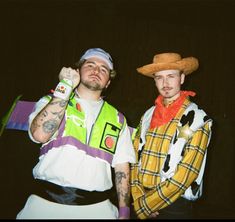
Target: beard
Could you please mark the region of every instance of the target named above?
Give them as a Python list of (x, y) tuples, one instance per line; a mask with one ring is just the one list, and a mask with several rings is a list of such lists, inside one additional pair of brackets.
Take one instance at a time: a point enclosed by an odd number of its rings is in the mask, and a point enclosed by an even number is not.
[(81, 79), (81, 83), (87, 88), (93, 91), (102, 91), (105, 87), (98, 83), (99, 82), (93, 81), (82, 81)]
[(170, 100), (174, 100), (179, 97), (180, 93), (180, 88), (176, 89), (177, 88), (168, 87), (164, 87), (166, 88), (162, 88), (159, 92), (164, 98)]

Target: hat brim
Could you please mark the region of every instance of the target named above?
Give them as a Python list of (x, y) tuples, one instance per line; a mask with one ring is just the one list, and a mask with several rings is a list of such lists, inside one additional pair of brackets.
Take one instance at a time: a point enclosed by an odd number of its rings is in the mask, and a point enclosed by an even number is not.
[(154, 63), (150, 64), (137, 68), (137, 71), (142, 74), (147, 76), (150, 77), (154, 78), (154, 76), (153, 74), (159, 71), (166, 70), (174, 69), (182, 71), (185, 75), (191, 74), (194, 71), (198, 69), (199, 64), (197, 59), (193, 57), (189, 57), (173, 63)]

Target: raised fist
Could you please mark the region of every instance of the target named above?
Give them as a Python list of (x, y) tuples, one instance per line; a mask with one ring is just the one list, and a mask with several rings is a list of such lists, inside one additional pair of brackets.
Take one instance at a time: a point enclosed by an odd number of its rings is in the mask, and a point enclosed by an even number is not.
[(76, 86), (79, 84), (80, 80), (80, 77), (79, 72), (69, 67), (70, 68), (63, 67), (60, 72), (59, 75), (59, 80), (66, 79), (70, 80), (72, 81), (72, 85), (73, 89), (77, 87)]

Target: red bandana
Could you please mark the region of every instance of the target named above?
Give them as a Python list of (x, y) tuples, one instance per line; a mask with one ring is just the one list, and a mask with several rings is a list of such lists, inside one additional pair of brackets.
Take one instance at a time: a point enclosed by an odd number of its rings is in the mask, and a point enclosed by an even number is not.
[(196, 94), (195, 92), (191, 91), (181, 91), (180, 93), (180, 97), (176, 99), (173, 103), (166, 107), (163, 104), (163, 98), (160, 94), (155, 101), (155, 107), (151, 121), (150, 126), (152, 129), (156, 127), (158, 127), (167, 123), (174, 118), (177, 113), (184, 102), (187, 96), (195, 96)]

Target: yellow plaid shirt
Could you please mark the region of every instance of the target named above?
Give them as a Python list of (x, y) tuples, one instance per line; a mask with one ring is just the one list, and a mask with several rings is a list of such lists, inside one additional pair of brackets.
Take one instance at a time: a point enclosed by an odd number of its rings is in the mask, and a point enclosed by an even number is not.
[[(204, 126), (197, 130), (191, 138), (186, 144), (183, 157), (177, 166), (175, 173), (172, 177), (167, 179), (163, 182), (161, 182), (160, 173), (164, 163), (165, 158), (168, 152), (169, 146), (172, 138), (175, 133), (178, 123), (185, 110), (190, 103), (190, 102), (187, 98), (183, 105), (173, 119), (166, 124), (147, 131), (146, 136), (146, 142), (141, 154), (141, 164), (137, 163), (131, 165), (131, 191), (134, 202), (134, 208), (137, 215), (140, 219), (144, 219), (148, 218), (150, 214), (159, 210), (169, 205), (182, 195), (189, 186), (194, 182), (198, 175), (208, 144), (208, 140), (211, 133), (211, 120), (207, 121)], [(134, 142), (134, 146), (137, 159), (138, 161), (138, 150), (140, 137), (142, 118)]]

